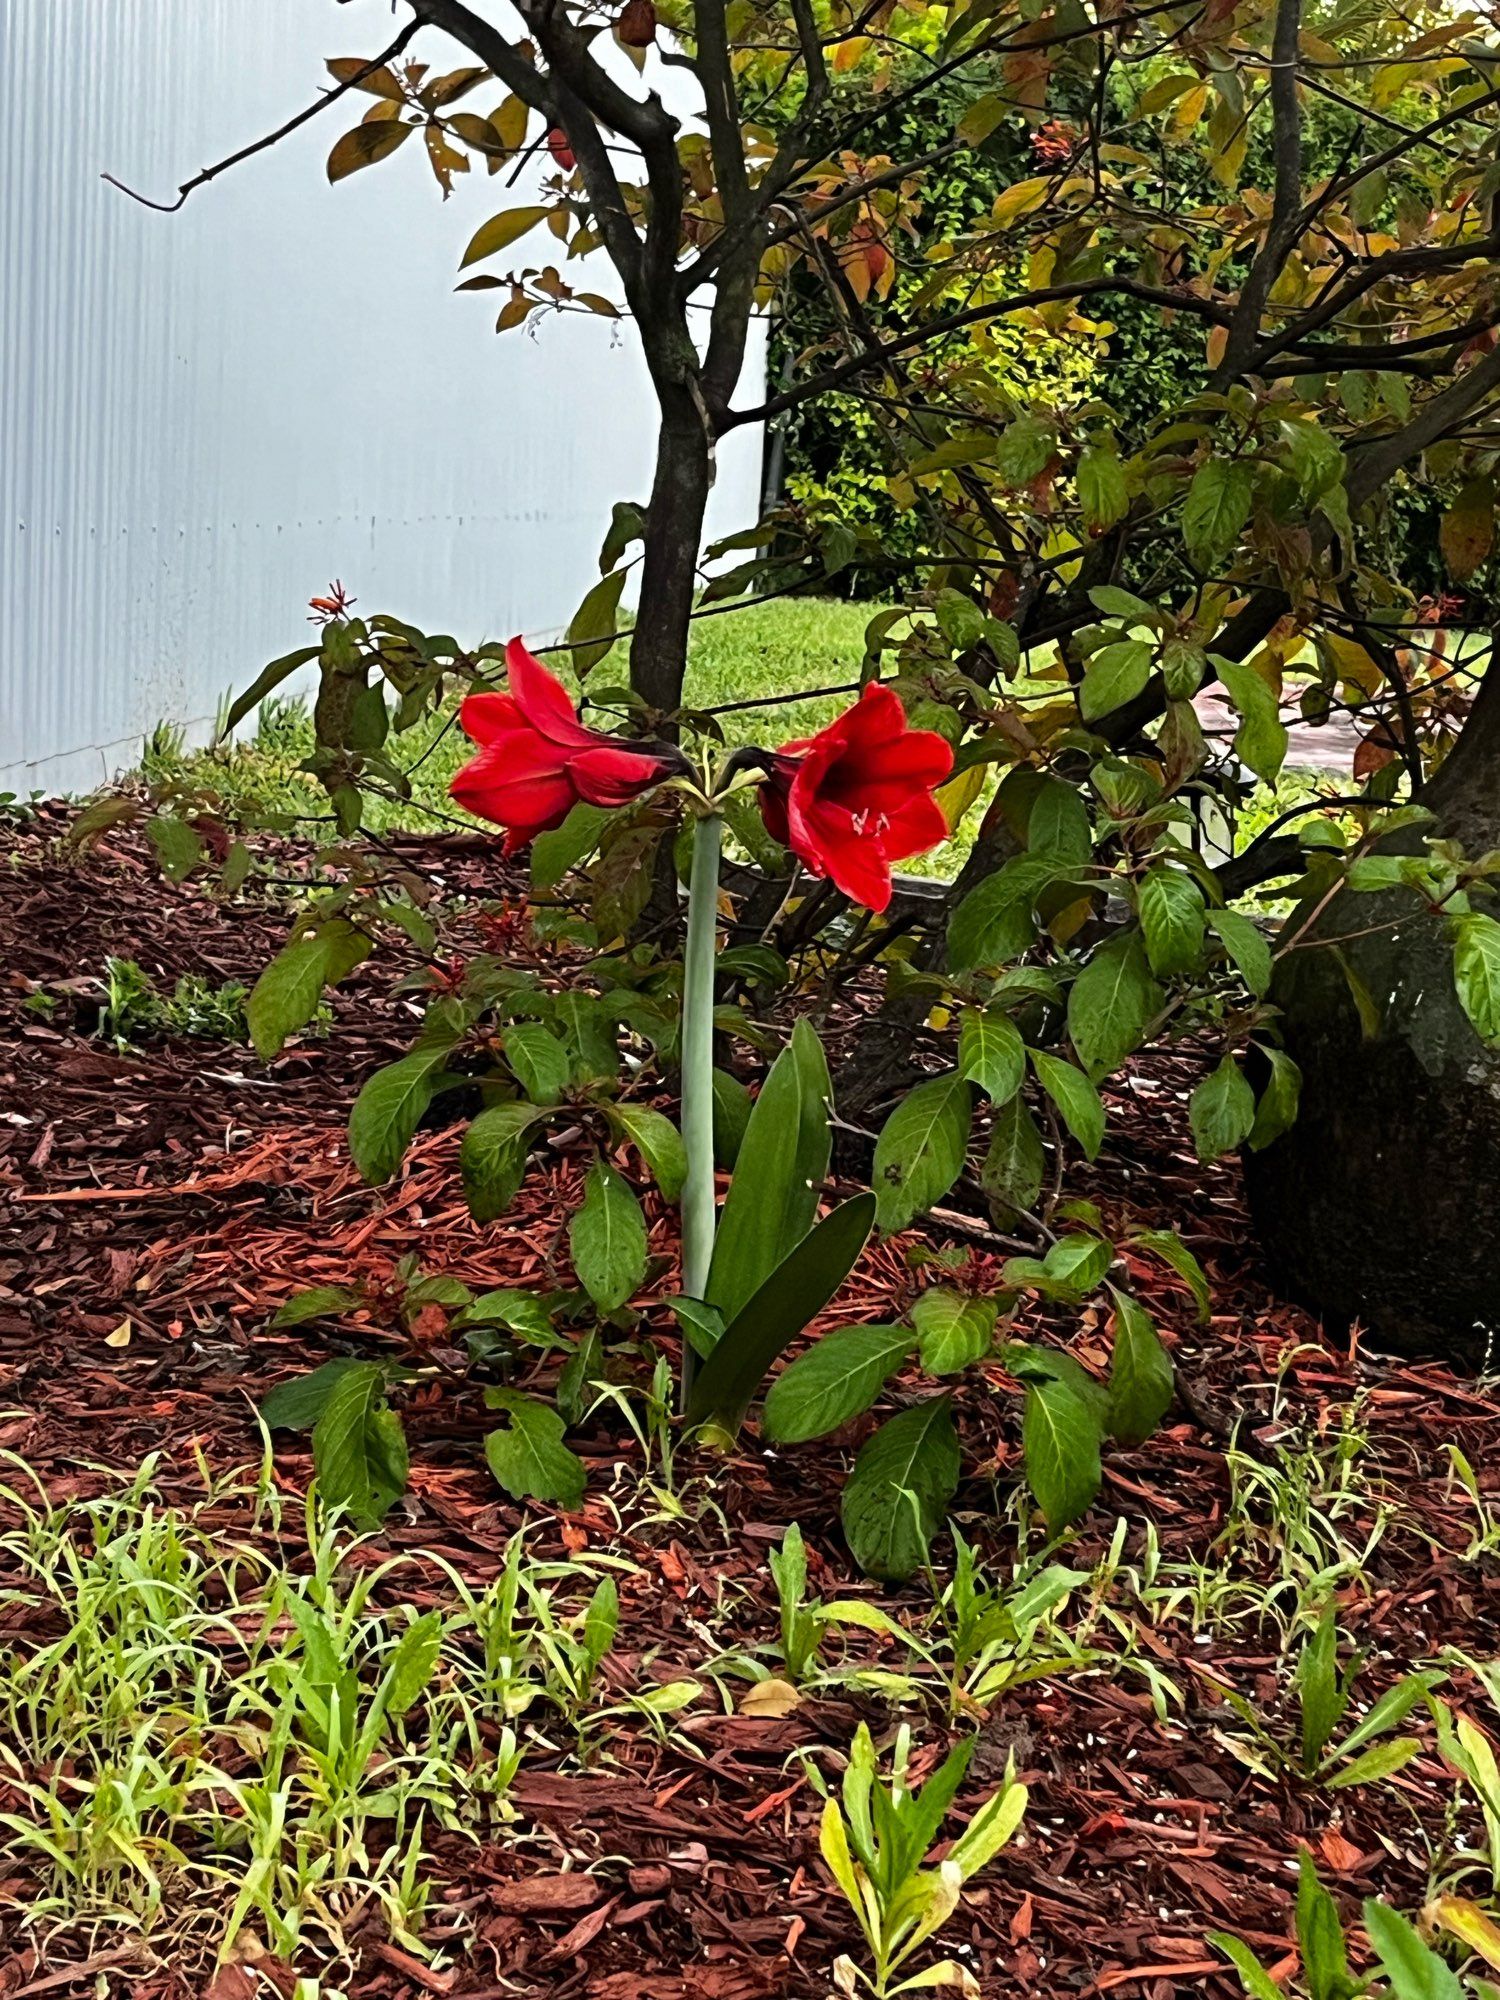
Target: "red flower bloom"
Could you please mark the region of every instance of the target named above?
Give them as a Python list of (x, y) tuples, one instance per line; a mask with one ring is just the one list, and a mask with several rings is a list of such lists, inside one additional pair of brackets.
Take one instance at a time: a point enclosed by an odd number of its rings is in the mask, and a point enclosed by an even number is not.
[(459, 724), (480, 750), (456, 775), (450, 786), (451, 795), (470, 812), (506, 827), (505, 852), (510, 853), (561, 822), (580, 799), (609, 809), (627, 804), (676, 768), (666, 757), (629, 747), (617, 737), (582, 726), (566, 689), (514, 638), (506, 649), (509, 693), (473, 693), (460, 705)]
[(815, 737), (783, 745), (759, 794), (766, 827), (814, 874), (830, 878), (845, 895), (879, 913), (888, 906), (892, 893), (891, 864), (930, 848), (948, 836), (947, 820), (932, 793), (951, 773), (953, 759), (949, 744), (935, 732), (909, 729), (900, 700), (890, 688), (871, 683), (858, 702)]

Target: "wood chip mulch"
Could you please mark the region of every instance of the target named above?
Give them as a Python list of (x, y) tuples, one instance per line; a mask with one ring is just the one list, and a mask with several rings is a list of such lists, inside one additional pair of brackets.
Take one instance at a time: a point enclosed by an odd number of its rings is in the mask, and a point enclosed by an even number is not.
[[(567, 1280), (565, 1225), (582, 1167), (567, 1145), (544, 1158), (502, 1224), (474, 1226), (457, 1191), (454, 1130), (424, 1131), (391, 1187), (366, 1189), (350, 1166), (342, 1126), (358, 1083), (407, 1044), (415, 1014), (375, 961), (336, 995), (329, 1034), (300, 1041), (268, 1068), (234, 1045), (180, 1040), (118, 1053), (92, 1035), (87, 981), (114, 952), (167, 983), (186, 970), (249, 984), (285, 935), (284, 915), (251, 898), (226, 906), (163, 881), (136, 836), (118, 832), (83, 859), (58, 846), (59, 814), (0, 834), (0, 1448), (33, 1466), (55, 1499), (93, 1493), (155, 1452), (161, 1491), (187, 1505), (202, 1496), (195, 1454), (220, 1472), (258, 1459), (252, 1402), (292, 1371), (398, 1336), (376, 1322), (266, 1331), (273, 1309), (309, 1283), (384, 1282), (404, 1254), (478, 1288)], [(1297, 1850), (1306, 1845), (1349, 1914), (1371, 1893), (1414, 1911), (1427, 1893), (1433, 1856), (1451, 1851), (1453, 1785), (1433, 1745), (1389, 1783), (1342, 1791), (1252, 1772), (1228, 1747), (1241, 1731), (1229, 1692), (1294, 1725), (1274, 1630), (1196, 1641), (1186, 1621), (1136, 1626), (1138, 1648), (1184, 1696), (1163, 1722), (1138, 1671), (1061, 1674), (1016, 1688), (985, 1718), (960, 1812), (972, 1811), (1013, 1757), (1033, 1796), (1022, 1834), (972, 1887), (941, 1939), (990, 1996), (1225, 1996), (1239, 1990), (1204, 1935), (1230, 1929), (1288, 1972)], [(830, 1776), (861, 1717), (880, 1735), (893, 1715), (875, 1694), (835, 1688), (776, 1720), (723, 1712), (711, 1689), (664, 1734), (621, 1724), (585, 1770), (561, 1751), (528, 1753), (515, 1788), (516, 1829), (483, 1845), (436, 1836), (428, 1961), (395, 1946), (372, 1917), (335, 1984), (353, 1997), (453, 1994), (456, 2000), (805, 2000), (828, 1993), (832, 1958), (858, 1945), (817, 1853), (818, 1801), (797, 1753), (809, 1752)], [(1340, 1622), (1369, 1653), (1370, 1693), (1451, 1646), (1488, 1660), (1500, 1653), (1496, 1560), (1463, 1561), (1475, 1517), (1449, 1476), (1448, 1445), (1463, 1449), (1500, 1506), (1499, 1401), (1473, 1377), (1321, 1345), (1315, 1324), (1269, 1294), (1248, 1231), (1237, 1171), (1193, 1159), (1183, 1110), (1196, 1059), (1159, 1056), (1131, 1074), (1105, 1159), (1073, 1180), (1114, 1227), (1176, 1223), (1210, 1271), (1215, 1315), (1200, 1329), (1177, 1281), (1144, 1257), (1131, 1272), (1171, 1341), (1195, 1402), (1138, 1452), (1109, 1452), (1102, 1500), (1063, 1559), (1088, 1569), (1125, 1515), (1133, 1564), (1149, 1521), (1168, 1562), (1206, 1556), (1227, 1523), (1229, 1425), (1252, 1460), (1331, 1435), (1358, 1396), (1364, 1492), (1344, 1531), (1358, 1542), (1384, 1506), (1392, 1513), (1361, 1578), (1340, 1591)], [(600, 1549), (629, 1559), (611, 1687), (690, 1676), (718, 1646), (768, 1642), (777, 1624), (766, 1553), (798, 1519), (822, 1597), (863, 1595), (910, 1620), (924, 1591), (873, 1588), (853, 1572), (838, 1531), (838, 1488), (863, 1430), (773, 1457), (749, 1438), (728, 1462), (678, 1465), (715, 1503), (668, 1521), (642, 1503), (638, 1447), (602, 1417), (575, 1442), (590, 1467), (589, 1498), (572, 1518), (532, 1507), (531, 1546), (545, 1555)], [(480, 1398), (461, 1388), (425, 1391), (407, 1411), (413, 1488), (376, 1547), (440, 1555), (476, 1585), (492, 1578), (521, 1515), (484, 1469)], [(288, 1967), (211, 1969), (212, 1951), (144, 1953), (107, 1929), (90, 1938), (26, 1930), (24, 1871), (0, 1841), (0, 2000), (118, 1991), (147, 2000), (292, 1991)], [(997, 1366), (959, 1391), (968, 1468), (958, 1517), (1002, 1567), (1015, 1559), (1020, 1402)], [(891, 1319), (914, 1283), (901, 1241), (871, 1250), (839, 1304), (838, 1319)], [(1108, 1360), (1101, 1314), (1034, 1314), (1018, 1333), (1064, 1342), (1087, 1367)], [(430, 849), (425, 865), (478, 895), (497, 893), (494, 863)], [(1487, 1730), (1500, 1722), (1471, 1676), (1455, 1666), (1447, 1694)], [(911, 1715), (925, 1766), (949, 1740), (938, 1706)], [(444, 949), (481, 949), (472, 905), (444, 918)], [(300, 1439), (277, 1455), (277, 1482), (300, 1493), (311, 1467)], [(653, 1250), (674, 1259), (673, 1215), (649, 1203)], [(1279, 1556), (1269, 1538), (1236, 1559), (1271, 1576)], [(38, 984), (64, 993), (50, 1017), (26, 1004)], [(430, 1565), (432, 1602), (449, 1588)]]

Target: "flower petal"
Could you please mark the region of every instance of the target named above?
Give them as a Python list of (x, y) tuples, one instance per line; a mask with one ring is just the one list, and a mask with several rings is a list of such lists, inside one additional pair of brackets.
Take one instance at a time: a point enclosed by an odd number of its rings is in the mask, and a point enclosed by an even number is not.
[(890, 867), (879, 840), (871, 834), (856, 832), (852, 819), (838, 807), (818, 803), (803, 817), (804, 832), (811, 836), (823, 864), (815, 871), (828, 877), (845, 896), (877, 913), (885, 910), (891, 900), (892, 886)]
[(591, 803), (604, 807), (618, 807), (630, 802), (665, 777), (668, 767), (659, 757), (616, 746), (610, 738), (598, 736), (590, 748), (567, 755), (567, 768), (580, 796)]
[(471, 740), (480, 745), (490, 744), (505, 732), (529, 728), (511, 695), (495, 692), (479, 692), (468, 695), (461, 704), (459, 711), (459, 726)]
[(548, 739), (562, 747), (581, 748), (598, 739), (597, 735), (579, 722), (574, 705), (565, 687), (531, 654), (518, 636), (508, 643), (506, 657), (510, 691), (527, 723)]
[(450, 793), (468, 812), (514, 830), (523, 837), (560, 823), (576, 800), (577, 792), (565, 773), (557, 769), (536, 774), (518, 773), (507, 744), (485, 748), (458, 771), (450, 786)]
[(888, 861), (898, 861), (926, 851), (949, 838), (950, 829), (941, 807), (931, 793), (923, 792), (913, 797), (887, 819), (878, 836), (880, 848)]

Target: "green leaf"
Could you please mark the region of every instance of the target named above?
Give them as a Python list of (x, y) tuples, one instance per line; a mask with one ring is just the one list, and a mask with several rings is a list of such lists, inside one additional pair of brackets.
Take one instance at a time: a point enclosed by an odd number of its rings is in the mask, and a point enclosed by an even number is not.
[(947, 935), (949, 969), (957, 976), (976, 969), (999, 967), (1020, 956), (1035, 942), (1036, 929), (1032, 913), (1038, 893), (1059, 876), (1060, 864), (1052, 857), (1028, 854), (1015, 857), (996, 873), (983, 879), (960, 902), (950, 917)]
[(574, 1426), (582, 1420), (588, 1406), (588, 1393), (593, 1386), (607, 1380), (604, 1346), (597, 1329), (591, 1327), (580, 1340), (559, 1373), (556, 1390), (557, 1409), (566, 1426)]
[(784, 1349), (825, 1307), (849, 1275), (864, 1248), (875, 1221), (875, 1196), (865, 1193), (841, 1205), (816, 1225), (769, 1274), (749, 1301), (735, 1315), (697, 1375), (687, 1414), (693, 1424), (713, 1419), (732, 1434), (736, 1431), (771, 1365)]
[(518, 1333), (531, 1344), (549, 1348), (559, 1344), (545, 1302), (536, 1292), (523, 1288), (502, 1287), (490, 1290), (468, 1300), (452, 1320), (452, 1330), (456, 1332), (485, 1327), (503, 1327)]
[(601, 574), (614, 570), (633, 543), (644, 539), (646, 532), (646, 512), (641, 506), (630, 502), (614, 502), (611, 513), (611, 523), (599, 555), (599, 567)]
[(1101, 1148), (1105, 1132), (1106, 1116), (1104, 1105), (1095, 1086), (1079, 1068), (1065, 1060), (1033, 1049), (1030, 1054), (1038, 1079), (1088, 1160), (1093, 1161)]
[(1187, 1284), (1195, 1303), (1197, 1320), (1201, 1323), (1206, 1322), (1211, 1312), (1211, 1298), (1207, 1280), (1199, 1260), (1173, 1230), (1142, 1230), (1130, 1240), (1134, 1247), (1148, 1251), (1162, 1260)]
[(1454, 978), (1459, 1001), (1480, 1039), (1490, 1046), (1500, 1046), (1500, 922), (1484, 913), (1470, 912), (1454, 918), (1451, 925), (1454, 948)]
[(1158, 608), (1135, 594), (1116, 585), (1103, 585), (1091, 588), (1088, 593), (1091, 604), (1107, 617), (1122, 620), (1132, 624), (1143, 623), (1155, 627), (1162, 623), (1162, 615)]
[(1356, 1989), (1350, 1978), (1341, 1920), (1336, 1904), (1317, 1878), (1311, 1856), (1305, 1848), (1299, 1851), (1299, 1886), (1296, 1914), (1297, 1934), (1311, 2000), (1347, 2000)]
[(480, 1112), (467, 1128), (459, 1151), (460, 1176), (471, 1214), (476, 1222), (490, 1222), (506, 1211), (520, 1186), (525, 1172), (532, 1130), (544, 1114), (529, 1103), (514, 1102), (497, 1105)]
[(745, 1307), (791, 1247), (807, 1235), (818, 1210), (817, 1184), (827, 1177), (831, 1147), (827, 1105), (831, 1095), (826, 1058), (814, 1029), (802, 1018), (771, 1069), (752, 1110), (739, 1149), (733, 1179), (720, 1216), (705, 1296), (730, 1321)]
[(1260, 1151), (1271, 1144), (1295, 1123), (1300, 1099), (1301, 1070), (1294, 1060), (1282, 1050), (1262, 1044), (1261, 1052), (1270, 1065), (1270, 1074), (1256, 1109), (1248, 1140), (1251, 1150)]
[(891, 1581), (904, 1581), (921, 1566), (959, 1480), (960, 1454), (948, 1396), (941, 1396), (905, 1410), (878, 1429), (862, 1448), (842, 1494), (841, 1515), (846, 1541), (864, 1573)]
[(1339, 1675), (1337, 1663), (1338, 1634), (1335, 1605), (1329, 1603), (1322, 1612), (1317, 1626), (1305, 1641), (1294, 1677), (1301, 1707), (1301, 1743), (1304, 1772), (1313, 1772), (1346, 1709), (1350, 1695)]
[(250, 686), (230, 704), (220, 738), (228, 736), (241, 721), (296, 670), (321, 656), (322, 648), (320, 644), (300, 648), (269, 663)]
[(1103, 1282), (1112, 1262), (1112, 1246), (1095, 1235), (1075, 1231), (1060, 1238), (1049, 1249), (1043, 1261), (1027, 1256), (1010, 1257), (1003, 1268), (1003, 1282), (1009, 1287), (1035, 1289), (1047, 1296), (1066, 1301), (1079, 1301)]
[(620, 628), (620, 603), (627, 572), (622, 568), (602, 577), (586, 594), (568, 629), (567, 637), (572, 648), (572, 660), (575, 671), (581, 680), (611, 652)]
[(396, 1647), (381, 1683), (384, 1714), (398, 1718), (407, 1713), (431, 1682), (440, 1654), (443, 1631), (442, 1612), (432, 1610), (414, 1619)]
[(1263, 997), (1271, 985), (1273, 962), (1269, 943), (1257, 925), (1250, 919), (1235, 911), (1227, 909), (1212, 909), (1207, 912), (1207, 923), (1223, 945), (1228, 956), (1255, 997)]
[(1133, 934), (1099, 948), (1072, 985), (1067, 1013), (1069, 1035), (1085, 1072), (1096, 1081), (1116, 1068), (1143, 1042), (1148, 1027), (1163, 1000), (1162, 990), (1151, 977), (1141, 938)]
[(1151, 970), (1159, 977), (1193, 973), (1198, 969), (1204, 946), (1206, 912), (1202, 891), (1194, 880), (1182, 870), (1158, 863), (1149, 870), (1138, 888), (1138, 910)]
[(1397, 1773), (1422, 1752), (1422, 1740), (1412, 1736), (1396, 1736), (1374, 1745), (1334, 1771), (1323, 1775), (1322, 1780), (1330, 1789), (1340, 1789), (1368, 1783), (1381, 1782)]
[(1087, 806), (1077, 787), (1053, 776), (1043, 775), (1038, 783), (1026, 820), (1026, 841), (1029, 854), (1055, 856), (1065, 870), (1088, 862), (1092, 852), (1092, 830)]
[(934, 1287), (925, 1292), (913, 1306), (911, 1317), (919, 1338), (922, 1365), (928, 1373), (941, 1376), (958, 1373), (988, 1353), (992, 1345), (998, 1313), (997, 1299), (970, 1297), (945, 1287)]
[(316, 1318), (336, 1316), (360, 1307), (364, 1302), (362, 1295), (347, 1286), (316, 1286), (295, 1294), (280, 1307), (268, 1323), (274, 1329), (301, 1324)]
[(460, 263), (461, 269), (505, 249), (546, 219), (552, 210), (547, 205), (527, 205), (501, 212), (481, 225), (468, 244)]
[(506, 1414), (509, 1424), (486, 1435), (484, 1447), (488, 1465), (500, 1486), (515, 1499), (534, 1498), (572, 1510), (581, 1501), (587, 1484), (584, 1462), (563, 1442), (565, 1423), (555, 1409), (515, 1390), (493, 1388), (486, 1392), (486, 1406)]
[(1085, 722), (1095, 721), (1119, 709), (1142, 693), (1150, 678), (1154, 656), (1152, 643), (1142, 640), (1124, 640), (1107, 644), (1090, 657), (1079, 690), (1080, 711)]
[(1413, 1926), (1395, 1911), (1372, 1898), (1363, 1904), (1364, 1927), (1394, 1996), (1402, 2000), (1464, 2000), (1464, 1988), (1445, 1962), (1424, 1943)]
[(1000, 1009), (966, 1009), (960, 1019), (958, 1060), (960, 1076), (977, 1084), (995, 1105), (1008, 1102), (1020, 1088), (1025, 1076), (1025, 1044), (1011, 1019)]
[(610, 1312), (625, 1304), (639, 1287), (644, 1277), (648, 1255), (647, 1231), (638, 1201), (619, 1173), (606, 1162), (597, 1158), (586, 1177), (584, 1200), (572, 1218), (569, 1234), (571, 1256), (580, 1281), (600, 1311)]
[(244, 1008), (252, 1041), (263, 1061), (278, 1054), (288, 1038), (314, 1019), (325, 985), (336, 984), (370, 955), (371, 941), (341, 917), (324, 924), (290, 943), (264, 968)]
[(761, 1426), (762, 1436), (775, 1443), (799, 1443), (825, 1435), (870, 1408), (891, 1375), (901, 1366), (915, 1347), (915, 1336), (906, 1326), (852, 1325), (832, 1329), (776, 1377), (765, 1399)]
[(1001, 434), (994, 449), (994, 464), (1003, 483), (1013, 488), (1026, 486), (1039, 477), (1051, 462), (1056, 450), (1056, 434), (1050, 423), (1034, 414), (1017, 417)]
[(1211, 459), (1199, 467), (1190, 484), (1183, 506), (1182, 527), (1187, 552), (1195, 567), (1204, 572), (1215, 572), (1234, 548), (1249, 517), (1253, 498), (1254, 474), (1248, 461)]
[(571, 809), (561, 825), (536, 837), (531, 846), (531, 882), (534, 890), (544, 892), (554, 889), (570, 871), (590, 856), (598, 846), (612, 815), (610, 810), (579, 800)]
[(372, 1365), (355, 1357), (339, 1356), (325, 1363), (316, 1369), (278, 1384), (258, 1403), (259, 1413), (267, 1428), (299, 1430), (313, 1426), (321, 1416), (335, 1387), (350, 1370)]
[(557, 1104), (570, 1080), (571, 1064), (568, 1052), (560, 1040), (541, 1024), (527, 1023), (507, 1029), (502, 1040), (506, 1060), (530, 1100), (539, 1107)]
[(361, 123), (342, 135), (330, 151), (326, 165), (327, 179), (334, 183), (392, 153), (411, 136), (416, 126), (399, 119), (390, 119), (369, 123)]
[(1231, 701), (1242, 719), (1234, 739), (1235, 752), (1256, 775), (1270, 783), (1275, 781), (1285, 760), (1289, 741), (1287, 728), (1281, 719), (1276, 694), (1252, 667), (1216, 658), (1214, 664)]
[(1090, 445), (1080, 456), (1076, 472), (1077, 489), (1085, 526), (1093, 533), (1100, 533), (1118, 524), (1129, 512), (1129, 497), (1124, 469), (1113, 446)]
[(1099, 1400), (1082, 1392), (1075, 1381), (1056, 1376), (1027, 1382), (1021, 1438), (1027, 1479), (1051, 1530), (1058, 1531), (1085, 1513), (1097, 1494), (1102, 1477), (1100, 1450), (1102, 1427)]
[(146, 829), (163, 872), (171, 882), (180, 883), (205, 860), (206, 850), (202, 836), (184, 820), (171, 815), (157, 814), (148, 821)]
[(991, 1202), (1013, 1211), (1029, 1211), (1041, 1192), (1045, 1173), (1045, 1155), (1035, 1121), (1020, 1094), (996, 1112), (992, 1125), (990, 1144), (980, 1171), (980, 1182)]
[(385, 1401), (385, 1371), (379, 1363), (361, 1362), (346, 1370), (334, 1386), (315, 1425), (312, 1440), (314, 1463), (322, 1499), (329, 1507), (345, 1507), (358, 1528), (377, 1528), (406, 1487), (408, 1468), (407, 1446), (400, 1418)]
[(679, 1199), (686, 1179), (687, 1165), (684, 1143), (678, 1129), (668, 1117), (650, 1107), (634, 1103), (617, 1103), (610, 1107), (611, 1118), (624, 1132), (644, 1160), (665, 1199), (674, 1203)]
[(362, 1177), (372, 1185), (388, 1180), (398, 1169), (418, 1125), (443, 1079), (443, 1050), (432, 1050), (407, 1056), (373, 1073), (362, 1087), (351, 1110), (348, 1131), (351, 1156)]
[(875, 1146), (872, 1176), (881, 1229), (888, 1234), (904, 1228), (950, 1190), (964, 1168), (972, 1113), (972, 1089), (958, 1072), (915, 1086), (887, 1119)]
[(1227, 1053), (1213, 1072), (1196, 1086), (1189, 1101), (1189, 1120), (1199, 1159), (1206, 1164), (1237, 1148), (1248, 1138), (1255, 1121), (1256, 1109), (1253, 1091), (1237, 1061)]
[(732, 1172), (736, 1165), (752, 1111), (752, 1104), (748, 1090), (739, 1080), (721, 1069), (716, 1068), (713, 1073), (713, 1137), (715, 1162), (723, 1171)]
[(1207, 1941), (1229, 1958), (1236, 1968), (1246, 1992), (1254, 2000), (1286, 2000), (1285, 1990), (1273, 1981), (1244, 1941), (1230, 1934), (1216, 1931), (1207, 1933)]
[(1109, 1387), (1109, 1427), (1111, 1435), (1129, 1448), (1141, 1444), (1154, 1432), (1174, 1398), (1174, 1369), (1150, 1316), (1134, 1297), (1110, 1286), (1115, 1305), (1114, 1342)]

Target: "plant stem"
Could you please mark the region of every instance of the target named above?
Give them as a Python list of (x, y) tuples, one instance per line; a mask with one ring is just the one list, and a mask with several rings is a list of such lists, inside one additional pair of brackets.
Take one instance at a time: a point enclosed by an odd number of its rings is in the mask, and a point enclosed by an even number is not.
[[(682, 1203), (682, 1283), (685, 1296), (701, 1300), (706, 1291), (715, 1235), (715, 1200), (713, 1134), (713, 1017), (717, 906), (722, 819), (711, 812), (696, 821), (691, 869), (684, 969), (681, 1080), (681, 1120), (687, 1167)], [(680, 1396), (685, 1406), (693, 1382), (697, 1358), (690, 1340), (683, 1336)]]

